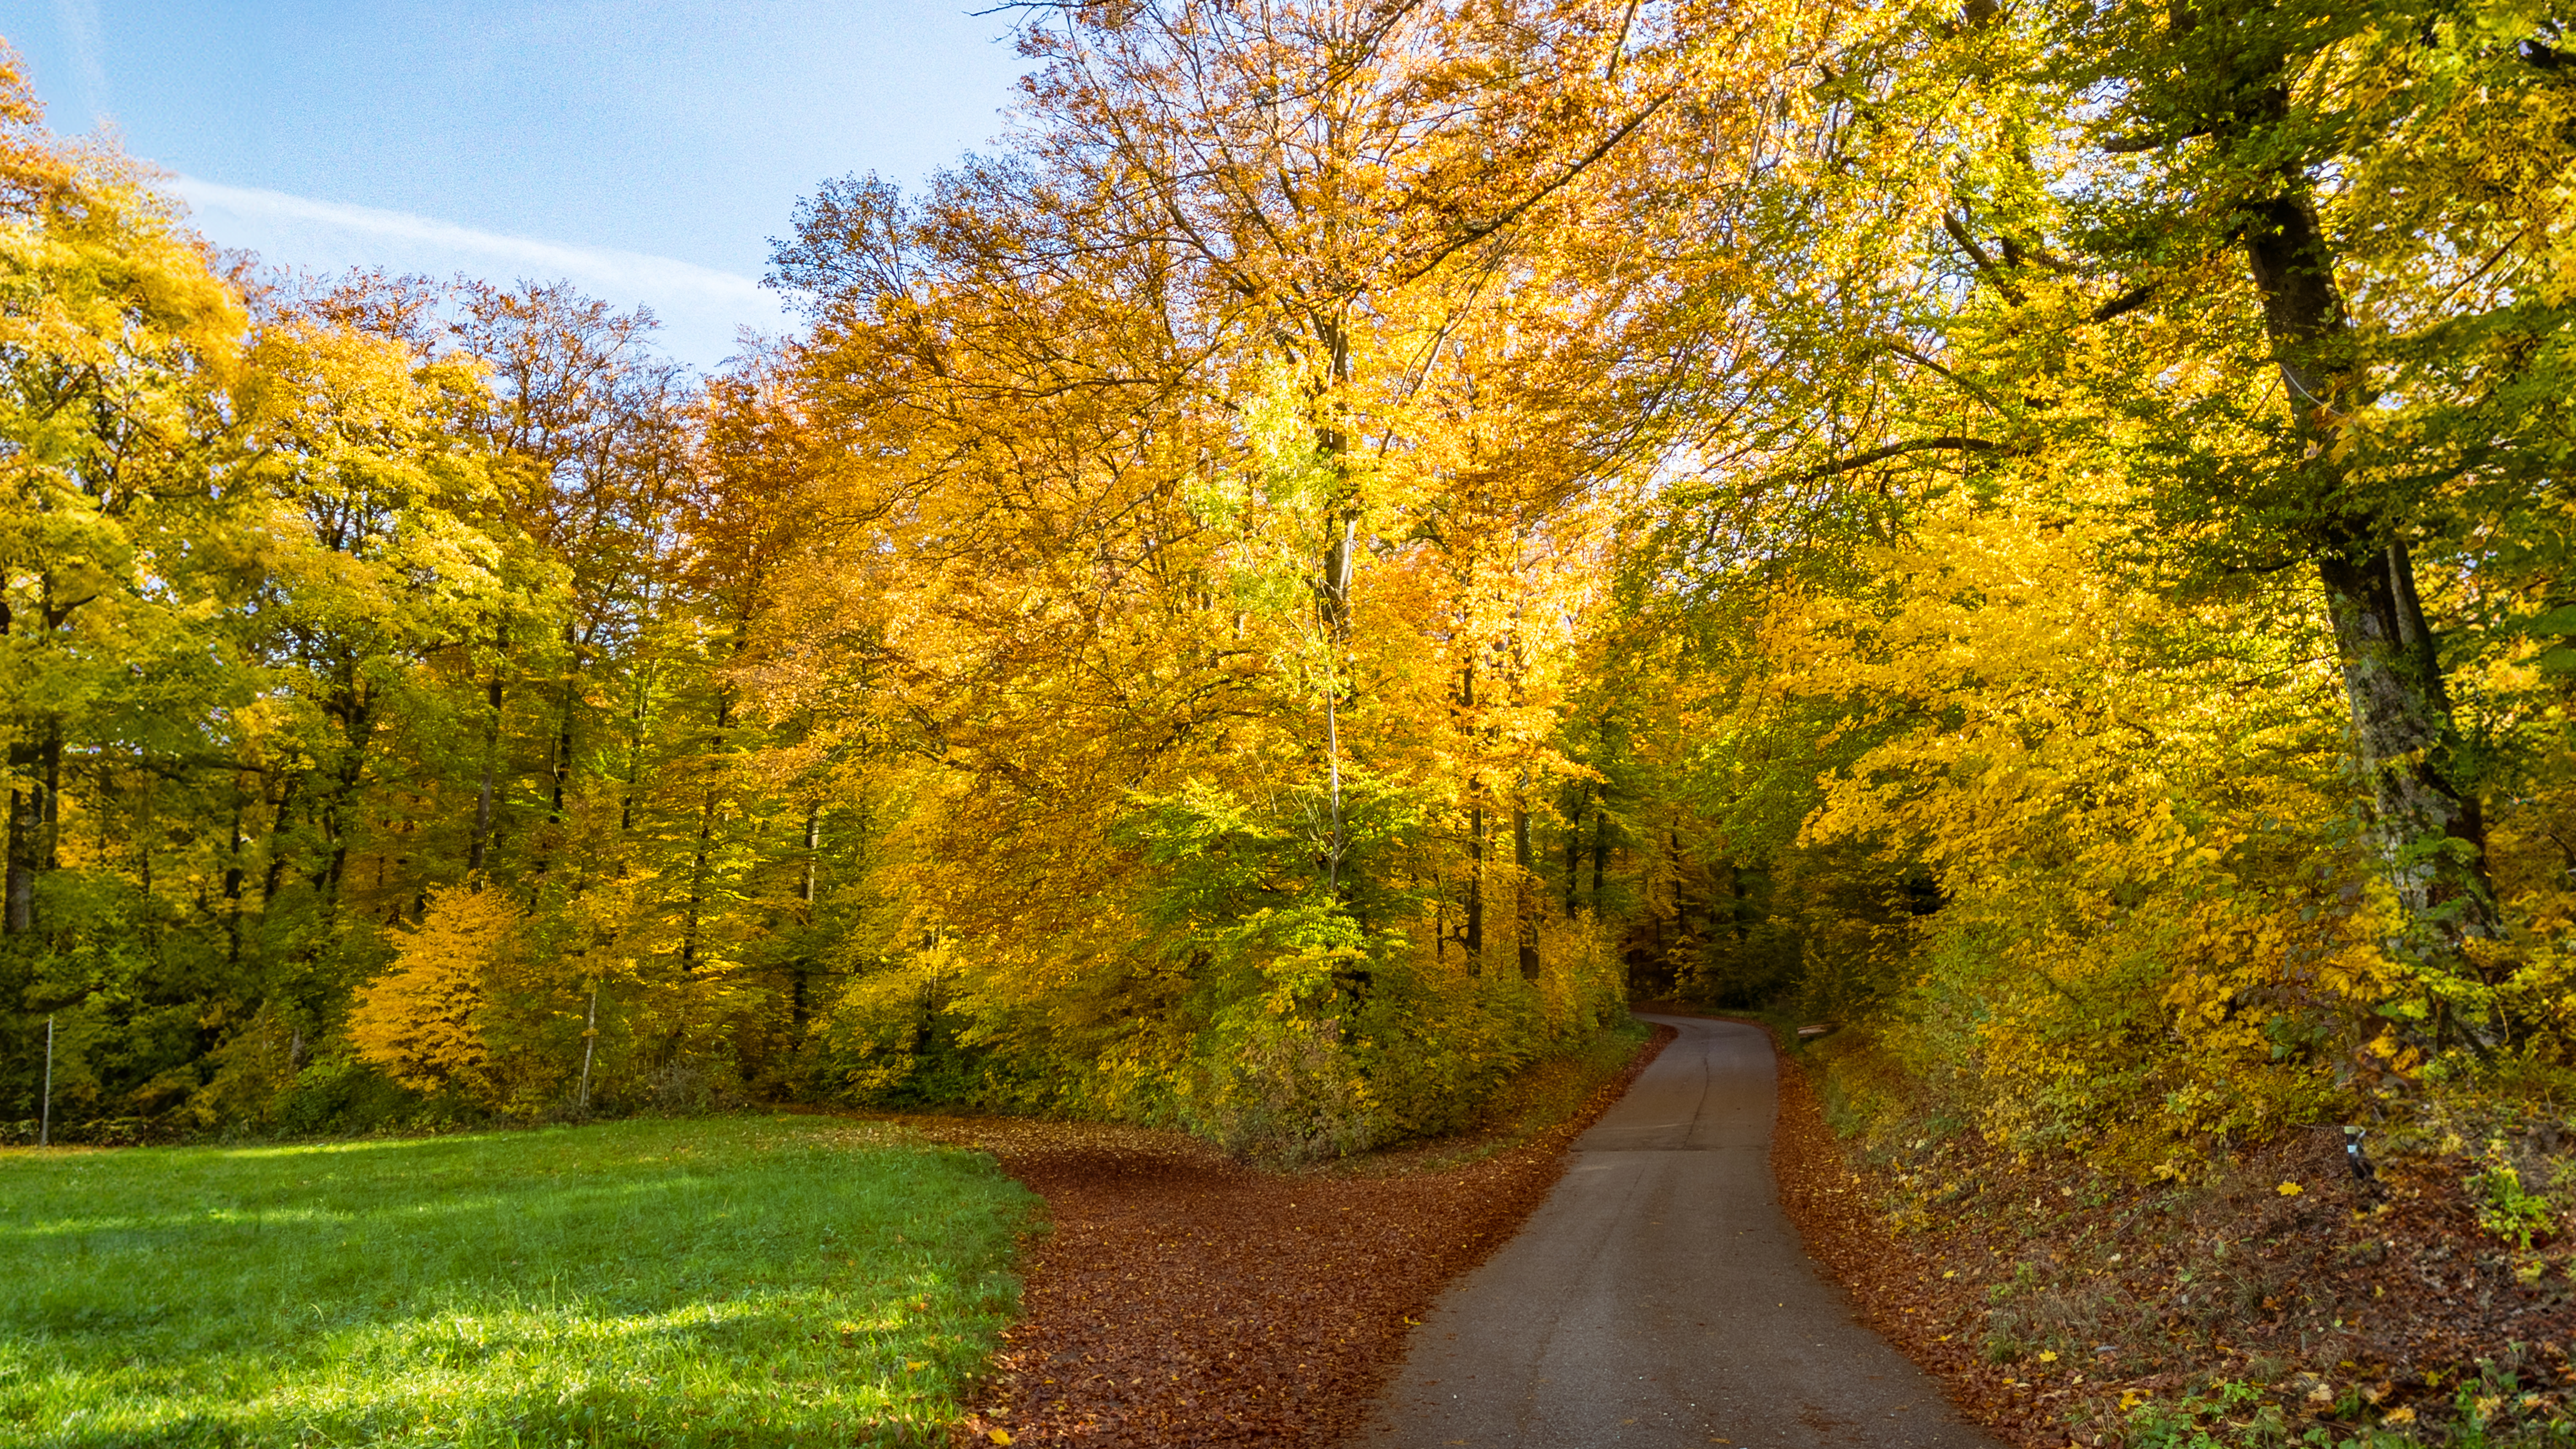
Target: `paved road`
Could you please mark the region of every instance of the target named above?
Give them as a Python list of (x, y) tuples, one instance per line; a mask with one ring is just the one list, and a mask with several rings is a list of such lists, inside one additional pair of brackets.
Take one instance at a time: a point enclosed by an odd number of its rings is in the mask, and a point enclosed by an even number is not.
[(1767, 1157), (1776, 1101), (1775, 1059), (1761, 1031), (1741, 1024), (1656, 1017), (1681, 1033), (1602, 1119), (1576, 1141), (1566, 1175), (1518, 1236), (1444, 1294), (1411, 1338), (1406, 1360), (1355, 1445), (1434, 1449), (1452, 1445), (1579, 1449), (1595, 1446), (1886, 1446), (1890, 1449), (1998, 1449), (1997, 1442), (1961, 1421), (1934, 1382), (1854, 1318), (1844, 1294), (1821, 1278), (1777, 1205)]

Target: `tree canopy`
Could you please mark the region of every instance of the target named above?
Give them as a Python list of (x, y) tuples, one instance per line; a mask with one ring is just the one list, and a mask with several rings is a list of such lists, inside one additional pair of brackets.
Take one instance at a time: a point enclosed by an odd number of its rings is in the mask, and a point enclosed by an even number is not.
[(135, 162), (47, 132), (13, 63), (0, 79), (0, 718), (10, 777), (0, 1115), (35, 1117), (36, 1042), (58, 1027), (57, 1095), (96, 1134), (767, 1097), (1019, 1107), (1180, 1123), (1248, 1153), (1303, 1158), (1455, 1127), (1500, 1076), (1617, 1016), (1632, 992), (1872, 1020), (2017, 1148), (2097, 1142), (2144, 1172), (2219, 1134), (2308, 1121), (2448, 1071), (2558, 1083), (2576, 1066), (2575, 595), (2566, 581), (2576, 76), (2542, 12), (2456, 0), (1830, 8), (1787, 0), (1072, 0), (1014, 8), (1027, 74), (1011, 135), (908, 195), (869, 175), (821, 183), (775, 244), (771, 277), (802, 325), (697, 378), (652, 350), (652, 322), (552, 286), (228, 270)]

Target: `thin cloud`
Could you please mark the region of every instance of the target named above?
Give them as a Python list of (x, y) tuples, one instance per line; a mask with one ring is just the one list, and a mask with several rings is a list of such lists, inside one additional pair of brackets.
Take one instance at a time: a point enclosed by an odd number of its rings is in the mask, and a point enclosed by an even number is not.
[(75, 78), (81, 101), (93, 125), (103, 124), (109, 116), (109, 88), (101, 56), (102, 47), (99, 18), (95, 0), (55, 0), (54, 8), (59, 28), (72, 56)]
[(559, 273), (578, 279), (614, 279), (628, 290), (687, 293), (764, 312), (775, 312), (777, 302), (756, 280), (669, 258), (490, 233), (415, 215), (181, 177), (171, 187), (197, 211), (223, 211), (242, 217), (315, 226), (396, 240), (432, 249), (487, 256), (539, 272)]
[(674, 355), (708, 368), (732, 352), (736, 328), (778, 331), (787, 326), (777, 296), (750, 278), (666, 257), (498, 234), (406, 213), (180, 177), (169, 186), (194, 211), (199, 228), (221, 244), (247, 247), (274, 261), (322, 271), (369, 265), (434, 272), (463, 271), (501, 281), (562, 279), (618, 305), (647, 305), (664, 324), (663, 341)]

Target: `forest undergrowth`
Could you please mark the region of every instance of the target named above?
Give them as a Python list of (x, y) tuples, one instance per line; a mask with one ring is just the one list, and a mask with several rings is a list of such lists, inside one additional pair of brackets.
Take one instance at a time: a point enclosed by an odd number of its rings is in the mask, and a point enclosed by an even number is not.
[(2206, 1446), (2534, 1445), (2576, 1443), (2576, 1248), (2567, 1231), (2576, 1202), (2576, 1139), (2562, 1114), (2455, 1086), (2363, 1114), (2359, 1172), (2341, 1122), (2285, 1127), (2249, 1140), (2208, 1142), (2188, 1172), (2124, 1172), (2080, 1151), (2011, 1152), (1962, 1129), (1957, 1107), (1905, 1076), (1867, 1030), (1844, 1028), (1803, 1046), (1783, 1040), (1796, 1072), (1784, 1095), (1780, 1167), (1787, 1201), (1816, 1254), (1850, 1287), (1876, 1325), (1953, 1384), (1962, 1406), (2021, 1445), (2050, 1449), (2069, 1443), (2184, 1449)]

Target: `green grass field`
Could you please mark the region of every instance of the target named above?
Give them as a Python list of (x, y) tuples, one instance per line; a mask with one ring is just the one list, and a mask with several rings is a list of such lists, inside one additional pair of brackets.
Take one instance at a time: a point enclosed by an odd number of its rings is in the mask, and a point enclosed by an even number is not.
[(0, 1153), (0, 1443), (109, 1449), (151, 1445), (654, 1446), (934, 1443), (1017, 1303), (1010, 1252), (1036, 1200), (977, 1156), (910, 1145), (890, 1130), (826, 1118), (638, 1122), (461, 1137), (316, 1145)]

